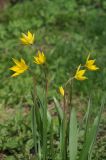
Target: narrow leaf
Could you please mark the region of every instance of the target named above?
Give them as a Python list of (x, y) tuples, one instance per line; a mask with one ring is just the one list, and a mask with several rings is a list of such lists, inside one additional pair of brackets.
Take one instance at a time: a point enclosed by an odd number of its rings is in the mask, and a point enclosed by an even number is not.
[(103, 97), (103, 99), (100, 107), (100, 110), (98, 114), (98, 122), (97, 127), (95, 132), (95, 136), (94, 137), (92, 143), (90, 147), (89, 156), (88, 160), (91, 160), (92, 155), (93, 151), (92, 153), (93, 150), (93, 147), (96, 140), (96, 138), (98, 131), (101, 117), (102, 112), (103, 112), (105, 102)]
[(77, 141), (78, 136), (77, 133), (78, 135), (77, 124), (76, 113), (74, 108), (73, 107), (70, 115), (69, 133), (69, 154), (70, 160), (76, 160), (77, 152), (77, 144), (78, 146)]
[(90, 153), (92, 146), (93, 148), (94, 142), (96, 139), (98, 129), (100, 121), (101, 114), (103, 109), (103, 105), (102, 104), (100, 111), (94, 120), (94, 122), (89, 132), (88, 133), (86, 138), (85, 141), (82, 151), (80, 155), (80, 156), (79, 160), (83, 160), (88, 159), (88, 156), (92, 157), (91, 156), (90, 154), (92, 153)]
[(53, 97), (55, 105), (59, 118), (59, 120), (63, 120), (63, 112), (61, 108), (59, 103), (55, 97)]

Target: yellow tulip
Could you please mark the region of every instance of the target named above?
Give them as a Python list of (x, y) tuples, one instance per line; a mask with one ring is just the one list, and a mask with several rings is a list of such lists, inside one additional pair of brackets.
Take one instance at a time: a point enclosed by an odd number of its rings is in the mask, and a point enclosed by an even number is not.
[(13, 58), (13, 60), (16, 65), (12, 66), (14, 67), (8, 68), (11, 70), (15, 72), (12, 76), (13, 77), (17, 76), (23, 73), (24, 72), (28, 69), (28, 67), (23, 59), (22, 59), (19, 61)]
[(78, 66), (75, 76), (74, 77), (74, 78), (81, 81), (88, 79), (85, 75), (84, 77), (84, 75), (86, 71), (84, 68), (84, 70), (80, 70), (81, 65)]
[(63, 96), (64, 96), (64, 90), (62, 86), (60, 86), (59, 89), (60, 94)]
[(34, 62), (37, 64), (44, 64), (46, 62), (46, 58), (43, 52), (38, 51), (38, 53), (35, 57), (34, 55)]
[(20, 41), (23, 43), (21, 44), (28, 45), (32, 45), (34, 42), (34, 34), (32, 34), (32, 33), (28, 31), (27, 35), (23, 33), (22, 34), (22, 38), (21, 36)]
[(95, 60), (89, 60), (90, 56), (90, 54), (89, 54), (86, 61), (85, 67), (88, 67), (86, 68), (92, 71), (98, 70), (99, 68), (94, 64), (95, 62)]

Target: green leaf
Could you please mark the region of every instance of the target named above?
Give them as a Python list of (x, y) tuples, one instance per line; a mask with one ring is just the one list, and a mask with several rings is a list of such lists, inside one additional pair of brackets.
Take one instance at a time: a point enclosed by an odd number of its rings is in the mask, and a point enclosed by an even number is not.
[(52, 119), (51, 115), (47, 109), (47, 116), (48, 128), (52, 125), (51, 124)]
[(92, 144), (91, 144), (89, 152), (89, 156), (88, 160), (91, 160), (92, 154), (94, 143), (95, 143), (98, 130), (101, 117), (102, 112), (103, 112), (105, 101), (104, 97), (102, 100), (102, 101), (99, 113), (98, 114), (98, 123), (96, 129), (95, 134), (93, 138)]
[(53, 97), (55, 105), (59, 118), (59, 120), (63, 120), (63, 112), (61, 108), (59, 103), (55, 97)]
[(35, 106), (33, 104), (32, 109), (32, 126), (33, 138), (34, 142), (35, 154), (37, 150), (37, 126), (35, 114)]
[(52, 138), (54, 138), (53, 125), (53, 120), (51, 121), (50, 132), (50, 150), (51, 158), (52, 160), (56, 158), (53, 157), (55, 157), (54, 148), (54, 143), (53, 145), (54, 139)]
[(96, 133), (97, 126), (98, 122), (98, 117), (96, 117), (93, 124), (91, 129), (89, 133), (90, 134), (87, 134), (86, 140), (84, 144), (83, 149), (80, 156), (79, 160), (86, 160), (88, 157), (89, 150), (92, 143), (95, 135)]
[(78, 136), (77, 124), (76, 113), (75, 108), (72, 108), (72, 110), (70, 116), (69, 131), (69, 154), (70, 160), (76, 160), (77, 152), (77, 144), (78, 146), (77, 142)]
[(9, 138), (8, 138), (6, 143), (5, 146), (6, 148), (10, 149), (14, 149), (19, 147), (19, 141), (18, 143), (17, 138), (13, 137)]
[(91, 113), (91, 109), (92, 105), (91, 107), (91, 101), (89, 97), (87, 112), (86, 111), (85, 122), (85, 136), (84, 134), (86, 140), (87, 133), (88, 135), (89, 125), (89, 121)]
[(31, 140), (28, 140), (25, 146), (25, 149), (27, 153), (29, 153), (31, 148), (33, 147), (33, 139), (29, 139)]
[(91, 157), (90, 153), (91, 154), (92, 154), (91, 150), (93, 146), (94, 142), (96, 138), (99, 125), (102, 112), (104, 105), (104, 103), (102, 102), (99, 113), (98, 114), (94, 120), (93, 124), (90, 130), (89, 131), (87, 130), (88, 133), (86, 135), (88, 136), (86, 136), (84, 141), (85, 141), (83, 148), (81, 152), (79, 160), (85, 160), (89, 157), (87, 156)]
[(15, 160), (17, 159), (13, 156), (9, 156), (4, 159), (6, 160)]
[(34, 94), (33, 92), (32, 94), (32, 98), (34, 105), (35, 114), (37, 126), (37, 129), (40, 135), (42, 135), (42, 116), (41, 109), (42, 111), (41, 107), (42, 109), (42, 104), (40, 99), (39, 96), (35, 95)]

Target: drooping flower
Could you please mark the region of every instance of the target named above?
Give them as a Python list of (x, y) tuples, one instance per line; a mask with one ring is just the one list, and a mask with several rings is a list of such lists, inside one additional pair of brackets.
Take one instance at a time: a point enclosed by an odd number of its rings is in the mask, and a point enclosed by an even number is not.
[(46, 58), (43, 52), (39, 51), (38, 52), (36, 56), (34, 56), (34, 62), (37, 64), (44, 64), (46, 62)]
[(86, 61), (85, 68), (86, 66), (88, 70), (94, 71), (100, 69), (94, 64), (95, 62), (95, 60), (89, 60), (90, 56), (90, 54), (89, 54)]
[(62, 86), (60, 86), (59, 89), (60, 94), (63, 96), (64, 96), (64, 90)]
[(12, 76), (13, 77), (17, 76), (21, 74), (27, 70), (28, 68), (28, 67), (25, 62), (24, 59), (20, 58), (22, 59), (19, 61), (13, 58), (13, 60), (15, 64), (13, 67), (9, 68), (11, 70), (15, 72)]
[(20, 41), (23, 43), (21, 44), (27, 45), (31, 45), (35, 42), (34, 41), (35, 38), (33, 33), (32, 35), (32, 33), (28, 31), (27, 35), (23, 33), (22, 34), (22, 38), (21, 36)]
[(81, 81), (88, 79), (85, 75), (84, 77), (84, 75), (86, 71), (85, 69), (81, 70), (80, 69), (81, 65), (78, 66), (75, 76), (74, 77), (74, 78)]

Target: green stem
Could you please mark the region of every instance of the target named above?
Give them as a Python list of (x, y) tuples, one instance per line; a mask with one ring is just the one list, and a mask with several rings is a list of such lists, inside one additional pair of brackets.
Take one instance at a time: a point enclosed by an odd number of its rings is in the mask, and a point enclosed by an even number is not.
[(66, 108), (66, 98), (65, 87), (64, 90), (64, 100), (63, 113), (63, 118), (61, 126), (62, 131), (61, 129), (60, 133), (61, 131), (61, 158), (62, 160), (66, 160), (67, 155), (67, 151), (66, 140), (67, 142), (66, 137), (66, 132), (67, 128), (66, 130), (67, 126), (67, 122), (66, 113), (67, 115)]
[(71, 81), (75, 78), (73, 77), (69, 78), (69, 79), (65, 84), (66, 87), (70, 82), (71, 84)]

